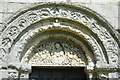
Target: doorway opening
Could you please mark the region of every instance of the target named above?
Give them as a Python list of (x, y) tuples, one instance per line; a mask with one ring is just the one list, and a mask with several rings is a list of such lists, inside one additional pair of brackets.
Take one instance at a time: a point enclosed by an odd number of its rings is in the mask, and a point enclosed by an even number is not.
[(85, 68), (83, 67), (32, 67), (32, 71), (29, 76), (30, 80), (87, 80), (87, 73), (86, 75)]

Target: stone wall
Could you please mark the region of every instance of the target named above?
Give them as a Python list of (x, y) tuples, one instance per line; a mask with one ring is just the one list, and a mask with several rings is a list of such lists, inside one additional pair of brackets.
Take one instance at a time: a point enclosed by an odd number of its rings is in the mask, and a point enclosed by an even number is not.
[(77, 3), (84, 6), (89, 8), (95, 11), (103, 17), (116, 29), (120, 29), (120, 22), (119, 24), (120, 20), (120, 16), (119, 12), (120, 14), (119, 8), (120, 10), (120, 5), (119, 0), (113, 0), (115, 1), (111, 0), (104, 0), (100, 1), (102, 0), (96, 2), (95, 0), (57, 0), (59, 1), (55, 0), (0, 0), (0, 23), (1, 23), (6, 20), (18, 11), (23, 8), (25, 8), (25, 6), (31, 5), (35, 3), (46, 2), (54, 2), (52, 1), (56, 2), (54, 1), (59, 2), (57, 1), (62, 2), (72, 2)]
[[(20, 71), (23, 71), (21, 67), (25, 65), (19, 63), (19, 58), (22, 62), (23, 59), (23, 64), (27, 59), (26, 55), (30, 54), (31, 57), (31, 53), (29, 53), (32, 47), (28, 49), (28, 54), (25, 55), (25, 60), (22, 54), (20, 57), (19, 54), (23, 53), (21, 54), (27, 53), (27, 48), (24, 46), (33, 46), (37, 44), (39, 46), (39, 41), (45, 40), (49, 40), (50, 39), (49, 32), (50, 27), (55, 30), (56, 30), (57, 38), (54, 39), (58, 39), (58, 37), (62, 37), (64, 30), (64, 29), (69, 32), (66, 32), (65, 32), (62, 40), (66, 39), (68, 37), (68, 33), (72, 32), (71, 33), (69, 38), (76, 43), (84, 43), (84, 41), (89, 42), (88, 44), (84, 44), (85, 48), (83, 52), (87, 49), (86, 54), (88, 52), (95, 53), (99, 57), (95, 60), (100, 60), (96, 65), (97, 65), (95, 69), (94, 70), (98, 71), (102, 69), (104, 72), (104, 70), (109, 71), (108, 69), (115, 69), (112, 71), (116, 71), (118, 66), (116, 65), (119, 60), (118, 53), (119, 40), (117, 34), (116, 36), (117, 32), (113, 29), (112, 29), (110, 25), (108, 24), (109, 23), (116, 29), (120, 29), (119, 26), (119, 1), (111, 2), (106, 1), (102, 2), (95, 2), (92, 0), (76, 1), (78, 0), (67, 0), (65, 1), (61, 0), (58, 1), (62, 2), (68, 2), (68, 3), (73, 2), (78, 4), (83, 5), (78, 7), (80, 8), (73, 7), (74, 6), (70, 7), (66, 8), (66, 6), (63, 7), (66, 9), (55, 10), (60, 16), (56, 15), (55, 18), (54, 15), (48, 16), (44, 18), (48, 18), (52, 16), (54, 18), (52, 23), (47, 26), (43, 26), (39, 29), (37, 25), (41, 25), (41, 23), (37, 24), (37, 21), (41, 21), (44, 17), (45, 16), (41, 13), (43, 12), (44, 14), (44, 6), (42, 10), (41, 8), (37, 11), (36, 7), (28, 9), (28, 12), (24, 11), (27, 13), (25, 15), (24, 12), (20, 12), (20, 15), (16, 17), (12, 17), (10, 24), (8, 23), (7, 27), (8, 27), (4, 32), (2, 24), (7, 23), (7, 20), (13, 15), (18, 12), (19, 12), (19, 10), (38, 3), (47, 2), (49, 1), (43, 0), (45, 1), (38, 0), (31, 1), (33, 0), (26, 1), (21, 0), (7, 0), (3, 1), (1, 0), (0, 3), (0, 35), (1, 33), (0, 40), (0, 46), (1, 50), (0, 53), (2, 54), (1, 57), (5, 55), (5, 59), (1, 59), (2, 61), (1, 62), (5, 63), (2, 68), (1, 67), (0, 75), (2, 75), (2, 77), (6, 77), (6, 76), (8, 72), (8, 76), (12, 76), (14, 72), (18, 76)], [(86, 25), (79, 29), (72, 27), (75, 25), (77, 26), (77, 24), (72, 25), (74, 24), (73, 23), (66, 26), (61, 23), (64, 22), (65, 24), (72, 23), (67, 19), (75, 20), (76, 23), (77, 20), (85, 25)], [(33, 36), (37, 34), (39, 35), (40, 30), (44, 30), (48, 31), (48, 36), (40, 37), (41, 36)], [(110, 73), (109, 75), (103, 72), (98, 73), (100, 77), (103, 77), (103, 75), (111, 76), (112, 75), (116, 75), (118, 78), (118, 73)], [(50, 13), (54, 14), (54, 10), (55, 6), (48, 6), (47, 8), (45, 7)], [(76, 34), (77, 32), (78, 37), (82, 38), (84, 39), (79, 39), (79, 40), (72, 38), (73, 34), (77, 35)], [(94, 60), (95, 62), (94, 57), (91, 57), (91, 59), (89, 62), (87, 68), (91, 67), (91, 64), (93, 68), (93, 66), (90, 62)], [(96, 53), (102, 53), (100, 52), (104, 53), (105, 57), (105, 62), (104, 62), (104, 58), (98, 58), (102, 55), (101, 54), (99, 55)], [(54, 26), (59, 28), (60, 25), (60, 27), (61, 32), (63, 29), (62, 33), (58, 35), (58, 30), (54, 28)], [(62, 15), (66, 10), (70, 10), (66, 12), (68, 16), (67, 15), (68, 19)], [(65, 53), (63, 47), (60, 42), (58, 45), (58, 48), (60, 44), (62, 52), (63, 53)], [(13, 71), (10, 71), (13, 67), (15, 65), (15, 69), (19, 71), (17, 72)], [(66, 18), (65, 20), (61, 21), (61, 19), (54, 19), (57, 17)], [(27, 29), (27, 27), (35, 23), (36, 23), (35, 27), (31, 27)], [(86, 47), (85, 45), (89, 46), (89, 44), (91, 44), (90, 51), (88, 51), (89, 47)], [(97, 14), (90, 10), (88, 8), (92, 9), (93, 10), (98, 13), (98, 14)], [(48, 21), (48, 24), (50, 20), (50, 19), (47, 20), (42, 22), (46, 22), (44, 24)], [(103, 17), (109, 22), (107, 23), (105, 20), (101, 18)], [(75, 13), (77, 16), (76, 18), (74, 14), (68, 14), (71, 13)], [(31, 17), (31, 15), (38, 15), (35, 17)], [(84, 9), (82, 6), (84, 6), (89, 7)], [(111, 60), (110, 64), (106, 64), (110, 62), (109, 61), (108, 58)], [(54, 1), (55, 3), (55, 0), (49, 0), (50, 2)], [(86, 61), (86, 65), (88, 63), (85, 59), (82, 61)], [(55, 35), (50, 34), (54, 37), (56, 37), (56, 35)], [(6, 69), (7, 70), (3, 71), (2, 71), (5, 67)], [(78, 10), (79, 9), (77, 13), (73, 11)], [(35, 14), (32, 14), (35, 10), (36, 10)], [(81, 33), (82, 30), (86, 34)], [(35, 41), (36, 42), (31, 43), (32, 40)], [(35, 37), (35, 39), (34, 40), (31, 36)], [(101, 65), (101, 62), (106, 63)], [(43, 15), (42, 17), (37, 14)], [(6, 73), (5, 74), (4, 76), (2, 72)], [(88, 30), (89, 27), (92, 30)], [(68, 56), (63, 54), (62, 56)], [(45, 5), (52, 4), (50, 3), (49, 3)], [(67, 5), (67, 3), (66, 3), (63, 5)], [(79, 16), (78, 15), (78, 14), (82, 16), (81, 17)], [(99, 13), (102, 17), (98, 15)], [(58, 49), (55, 53), (59, 51)], [(50, 58), (54, 56), (55, 55), (51, 56), (50, 57)], [(115, 77), (110, 77), (113, 78), (117, 78)], [(36, 5), (38, 8), (40, 5), (39, 6)], [(73, 10), (71, 10), (71, 8), (73, 8)], [(83, 36), (85, 37), (81, 37), (81, 35)], [(56, 46), (52, 48), (54, 49)], [(23, 57), (22, 61), (21, 57)], [(54, 62), (54, 60), (52, 61), (50, 62)], [(18, 63), (18, 64), (14, 64), (14, 63)], [(84, 28), (85, 30), (81, 29)], [(41, 35), (43, 36), (43, 34), (40, 34)], [(88, 28), (85, 27), (88, 26)], [(22, 30), (26, 29), (25, 30), (25, 31)], [(62, 14), (60, 13), (63, 12)], [(90, 54), (93, 55), (95, 54)], [(89, 55), (88, 58), (89, 60)], [(5, 66), (8, 65), (7, 67)]]

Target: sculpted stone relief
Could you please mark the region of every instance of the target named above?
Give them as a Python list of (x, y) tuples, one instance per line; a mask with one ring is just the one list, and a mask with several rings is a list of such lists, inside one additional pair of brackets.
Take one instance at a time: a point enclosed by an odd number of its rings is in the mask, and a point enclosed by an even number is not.
[(24, 19), (20, 19), (18, 22), (18, 23), (20, 27), (24, 27), (26, 23), (26, 20)]
[(45, 43), (41, 45), (37, 48), (38, 49), (34, 51), (36, 52), (32, 54), (36, 54), (30, 59), (29, 63), (33, 66), (83, 66), (87, 65), (85, 63), (84, 54), (83, 56), (84, 52), (81, 52), (80, 49), (79, 49), (76, 47), (70, 44), (66, 44), (66, 42), (48, 42), (46, 43)]
[[(78, 33), (81, 35), (85, 36), (85, 38), (87, 38), (91, 46), (94, 46), (95, 48), (94, 47), (96, 55), (100, 55), (96, 57), (97, 61), (101, 61), (101, 59), (103, 63), (104, 61), (105, 60), (101, 57), (99, 56), (101, 56), (101, 52), (99, 48), (92, 38), (85, 34), (80, 31), (79, 31), (78, 30), (73, 28), (69, 26), (61, 25), (56, 23), (52, 23), (54, 24), (42, 26), (39, 28), (37, 28), (33, 30), (31, 30), (22, 36), (22, 38), (17, 42), (15, 46), (17, 46), (13, 48), (15, 49), (12, 49), (12, 51), (14, 52), (11, 53), (16, 52), (14, 53), (18, 53), (22, 51), (23, 51), (24, 48), (27, 48), (23, 45), (29, 43), (27, 41), (33, 36), (37, 34), (35, 33), (39, 33), (39, 30), (41, 32), (45, 30), (43, 29), (47, 29), (55, 27), (59, 29), (58, 27), (60, 27), (64, 29), (62, 30), (73, 31), (71, 30), (76, 31), (78, 31)], [(67, 35), (63, 33), (62, 34), (60, 33), (54, 33), (54, 35), (50, 35), (50, 33), (49, 33), (45, 35), (44, 34), (42, 38), (40, 35), (38, 39), (31, 39), (36, 43), (33, 44), (31, 48), (29, 48), (21, 62), (25, 63), (28, 62), (27, 55), (29, 55), (33, 52), (31, 52), (33, 46), (34, 48), (35, 44), (38, 44), (38, 42), (46, 40), (49, 40), (50, 37), (53, 37), (56, 38), (54, 37), (59, 38), (57, 37), (61, 38), (65, 38), (64, 37), (69, 40), (68, 41), (68, 43), (70, 39), (71, 40), (75, 41), (75, 43), (81, 44), (80, 41), (79, 41), (76, 39), (71, 35)], [(88, 49), (85, 48), (85, 44), (83, 45), (84, 47), (84, 49), (86, 53), (89, 53), (87, 57), (88, 58), (89, 57), (90, 59), (90, 54), (91, 54)], [(15, 56), (19, 58), (20, 54), (17, 55)], [(16, 48), (19, 50), (17, 52)], [(91, 59), (93, 58), (91, 58), (89, 62), (91, 62)], [(68, 28), (69, 27), (69, 29), (65, 29)], [(54, 26), (57, 25), (59, 26)]]
[(4, 23), (0, 23), (0, 36), (1, 34), (4, 30), (6, 28), (6, 24), (3, 22)]
[[(112, 63), (117, 64), (118, 58), (118, 45), (114, 38), (113, 38), (107, 30), (106, 28), (101, 25), (103, 23), (98, 23), (100, 22), (96, 19), (95, 19), (93, 15), (92, 16), (85, 13), (86, 12), (78, 9), (73, 8), (72, 10), (71, 8), (66, 6), (61, 5), (57, 7), (53, 6), (44, 6), (33, 10), (33, 9), (30, 10), (18, 17), (9, 24), (5, 30), (6, 31), (3, 31), (1, 35), (2, 39), (0, 50), (1, 48), (3, 53), (8, 54), (10, 52), (11, 46), (14, 41), (17, 37), (25, 28), (34, 23), (43, 19), (53, 17), (61, 18), (65, 18), (73, 20), (81, 23), (85, 25), (90, 29), (96, 34), (103, 44), (103, 46), (104, 46), (108, 56), (109, 55), (110, 55), (109, 58), (111, 62), (109, 63)], [(112, 55), (113, 53), (114, 55), (114, 56)], [(99, 43), (98, 45), (100, 45)]]

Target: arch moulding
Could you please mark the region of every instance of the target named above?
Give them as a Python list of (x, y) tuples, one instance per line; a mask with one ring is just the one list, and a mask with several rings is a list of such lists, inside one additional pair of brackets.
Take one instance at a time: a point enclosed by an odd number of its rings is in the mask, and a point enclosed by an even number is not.
[[(7, 21), (5, 27), (6, 27), (3, 31), (0, 36), (0, 63), (1, 71), (5, 69), (8, 70), (7, 75), (7, 77), (11, 77), (11, 75), (15, 77), (21, 73), (21, 77), (25, 77), (29, 75), (25, 75), (29, 73), (31, 69), (30, 67), (33, 66), (61, 66), (85, 67), (90, 77), (94, 77), (99, 78), (104, 76), (103, 75), (107, 78), (111, 75), (116, 75), (117, 77), (117, 72), (119, 69), (118, 62), (119, 57), (119, 53), (118, 51), (120, 46), (120, 42), (117, 33), (108, 22), (95, 12), (85, 7), (81, 6), (77, 4), (67, 3), (39, 3), (41, 4), (36, 4), (25, 9), (17, 13)], [(92, 73), (97, 73), (96, 77)], [(12, 72), (11, 69), (15, 69)]]

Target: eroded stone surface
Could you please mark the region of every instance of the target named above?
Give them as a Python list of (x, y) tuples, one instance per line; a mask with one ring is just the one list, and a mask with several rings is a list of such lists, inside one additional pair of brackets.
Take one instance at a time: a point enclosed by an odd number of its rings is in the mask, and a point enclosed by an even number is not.
[[(115, 72), (117, 68), (118, 69), (119, 69), (118, 65), (119, 53), (119, 40), (117, 34), (113, 28), (101, 17), (87, 8), (83, 7), (84, 6), (77, 5), (70, 3), (40, 3), (42, 4), (37, 4), (32, 6), (24, 11), (21, 12), (16, 15), (8, 21), (6, 27), (5, 25), (5, 29), (0, 30), (1, 34), (0, 47), (0, 59), (1, 67), (5, 67), (9, 70), (9, 65), (14, 65), (14, 67), (18, 66), (13, 64), (17, 62), (19, 66), (18, 68), (13, 68), (16, 69), (19, 73), (19, 70), (24, 72), (28, 69), (26, 68), (25, 68), (23, 64), (34, 66), (83, 66), (87, 67), (88, 70), (95, 70), (97, 73), (97, 68), (101, 70), (110, 71), (108, 70), (114, 69), (111, 71)], [(108, 78), (108, 73), (103, 73), (101, 72), (98, 76)], [(8, 76), (12, 76), (14, 72), (11, 72)], [(43, 44), (42, 44), (45, 40), (47, 42)], [(1, 30), (5, 30), (2, 33)], [(54, 39), (56, 41), (54, 41), (50, 39)], [(73, 45), (73, 44), (77, 45), (77, 47)], [(22, 74), (24, 75), (28, 77), (26, 74)], [(37, 45), (38, 46), (39, 45), (40, 46), (36, 48)], [(26, 69), (22, 69), (22, 67), (24, 68)], [(17, 73), (16, 71), (15, 76)], [(82, 45), (82, 50), (81, 48)]]

